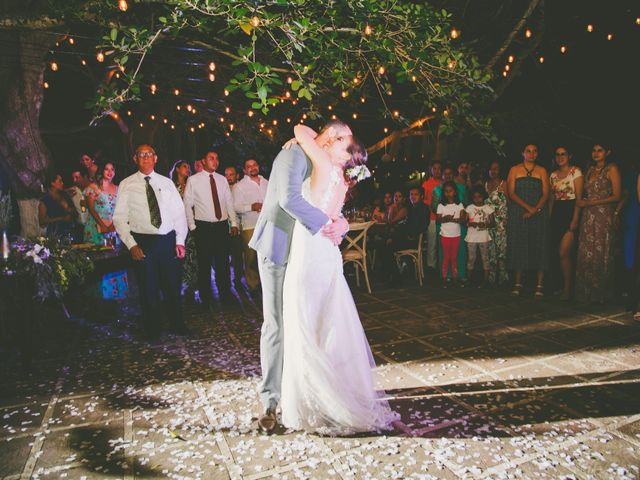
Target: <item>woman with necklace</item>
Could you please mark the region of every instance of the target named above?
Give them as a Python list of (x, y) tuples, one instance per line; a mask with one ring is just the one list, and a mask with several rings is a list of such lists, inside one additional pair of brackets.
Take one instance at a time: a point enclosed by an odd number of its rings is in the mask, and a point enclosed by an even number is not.
[(555, 149), (555, 161), (559, 168), (550, 175), (551, 194), (550, 199), (550, 234), (551, 238), (550, 245), (552, 258), (551, 267), (552, 279), (555, 287), (562, 288), (562, 300), (568, 300), (571, 292), (573, 249), (579, 221), (580, 209), (575, 200), (582, 198), (583, 178), (581, 170), (576, 166), (571, 164), (572, 156), (567, 148), (560, 146)]
[(606, 162), (611, 151), (606, 144), (598, 143), (593, 146), (592, 153), (593, 163), (586, 174), (583, 199), (577, 200), (578, 206), (582, 208), (582, 217), (580, 225), (579, 244), (577, 262), (575, 295), (577, 300), (602, 303), (613, 295), (614, 277), (614, 253), (616, 222), (621, 196), (621, 176), (616, 164)]
[(511, 168), (507, 179), (508, 205), (507, 238), (507, 254), (509, 268), (513, 270), (515, 275), (515, 283), (512, 291), (512, 295), (520, 295), (523, 287), (522, 278), (523, 271), (528, 270), (537, 271), (537, 283), (535, 291), (536, 298), (544, 297), (544, 273), (548, 265), (548, 238), (547, 203), (549, 195), (549, 178), (545, 168), (536, 164), (539, 149), (533, 144), (527, 144), (522, 152), (523, 162)]
[(495, 225), (489, 231), (491, 238), (489, 246), (489, 261), (491, 268), (488, 280), (492, 284), (502, 285), (508, 281), (507, 262), (507, 208), (506, 183), (501, 174), (501, 166), (499, 161), (493, 161), (489, 166), (489, 179), (484, 186), (488, 196), (486, 203), (494, 208), (494, 215)]

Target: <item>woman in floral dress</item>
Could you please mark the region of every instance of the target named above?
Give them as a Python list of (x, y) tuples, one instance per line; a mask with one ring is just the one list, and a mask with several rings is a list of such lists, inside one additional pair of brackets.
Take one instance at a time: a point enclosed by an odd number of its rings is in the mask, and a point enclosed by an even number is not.
[(612, 297), (614, 285), (614, 252), (616, 232), (615, 212), (621, 197), (621, 176), (616, 164), (607, 163), (607, 158), (610, 152), (609, 148), (602, 144), (595, 144), (592, 150), (593, 165), (589, 169), (585, 178), (583, 199), (577, 201), (578, 206), (582, 208), (576, 275), (575, 296), (578, 301), (602, 303)]
[[(193, 298), (193, 293), (197, 287), (197, 261), (195, 244), (193, 234), (189, 233), (186, 242), (186, 252), (183, 264), (183, 283), (187, 290), (187, 295)], [(186, 186), (187, 180), (191, 173), (190, 164), (183, 160), (177, 160), (170, 171), (170, 177), (174, 183), (181, 197), (183, 197)]]
[(491, 240), (489, 246), (489, 258), (491, 269), (488, 280), (491, 283), (501, 285), (508, 282), (507, 258), (507, 237), (506, 233), (507, 219), (507, 208), (506, 186), (505, 181), (502, 179), (500, 170), (501, 168), (499, 161), (493, 161), (488, 168), (489, 180), (485, 183), (485, 187), (488, 197), (485, 203), (494, 208), (494, 214), (495, 226), (490, 231)]
[[(87, 243), (92, 243), (96, 245), (104, 245), (113, 239), (114, 244), (119, 242), (113, 224), (112, 218), (116, 203), (118, 188), (113, 182), (115, 175), (115, 166), (109, 162), (105, 164), (97, 183), (92, 183), (85, 189), (84, 194), (87, 201), (89, 214), (84, 232), (84, 238)], [(104, 275), (101, 282), (102, 298), (107, 299), (123, 299), (128, 291), (128, 282), (126, 270)]]

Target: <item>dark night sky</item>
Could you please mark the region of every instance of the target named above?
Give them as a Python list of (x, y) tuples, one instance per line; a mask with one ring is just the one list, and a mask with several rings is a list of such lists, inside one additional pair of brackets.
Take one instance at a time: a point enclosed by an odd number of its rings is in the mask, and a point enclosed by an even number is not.
[[(587, 2), (578, 0), (546, 0), (544, 39), (537, 51), (524, 61), (520, 74), (491, 108), (499, 135), (506, 140), (506, 152), (510, 163), (517, 161), (523, 142), (536, 142), (540, 144), (543, 161), (547, 161), (554, 144), (565, 143), (574, 149), (578, 163), (587, 163), (592, 141), (602, 138), (614, 145), (617, 160), (623, 163), (637, 162), (640, 153), (639, 116), (640, 108), (640, 70), (638, 63), (640, 48), (640, 26), (634, 22), (640, 14), (640, 0), (620, 0)], [(83, 105), (91, 97), (92, 86), (76, 65), (73, 69), (64, 68), (53, 77), (47, 73), (51, 86), (46, 95), (41, 124), (57, 165), (70, 165), (82, 150), (95, 150), (103, 146), (107, 156), (124, 163), (122, 143), (113, 122), (107, 121), (97, 128), (86, 128), (90, 116)], [(492, 22), (492, 10), (484, 7), (497, 2), (439, 2), (449, 6), (466, 39), (471, 37), (480, 56), (485, 59), (495, 51), (528, 3), (524, 0), (502, 2), (500, 21)], [(483, 162), (496, 156), (491, 149), (475, 138), (464, 141), (459, 156)], [(354, 122), (355, 131), (368, 132), (381, 130), (382, 122), (372, 129), (371, 122)], [(518, 56), (528, 45), (521, 33), (509, 52)], [(197, 153), (183, 142), (179, 152), (176, 148), (170, 155), (190, 158)], [(222, 146), (223, 158), (236, 155), (232, 148)], [(198, 145), (199, 151), (212, 140), (201, 138)], [(381, 133), (364, 139), (369, 143), (381, 139)], [(270, 157), (272, 153), (267, 149), (257, 152), (257, 156)], [(540, 19), (534, 14), (530, 22), (534, 30)], [(561, 44), (567, 45), (567, 55), (560, 55)], [(498, 62), (497, 76), (505, 63), (504, 59)], [(593, 23), (594, 33), (588, 33), (586, 26)], [(537, 59), (543, 54), (546, 60), (542, 66)], [(613, 41), (606, 41), (608, 32), (614, 35)], [(71, 134), (61, 132), (71, 128), (75, 131)]]

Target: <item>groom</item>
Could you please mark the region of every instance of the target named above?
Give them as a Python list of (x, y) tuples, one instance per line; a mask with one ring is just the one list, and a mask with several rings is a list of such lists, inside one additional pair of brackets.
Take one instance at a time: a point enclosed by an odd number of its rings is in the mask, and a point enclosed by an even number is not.
[[(312, 164), (299, 145), (295, 144), (288, 149), (281, 151), (274, 161), (265, 199), (249, 246), (257, 251), (259, 270), (263, 294), (263, 321), (260, 346), (262, 378), (260, 393), (264, 413), (258, 420), (259, 428), (266, 433), (272, 432), (277, 424), (276, 409), (280, 399), (283, 364), (283, 285), (294, 225), (297, 219), (313, 235), (320, 232), (338, 246), (348, 229), (348, 222), (342, 217), (329, 223), (329, 217), (302, 197), (302, 182), (311, 175)], [(353, 136), (349, 126), (341, 121), (330, 121), (320, 132), (314, 141), (321, 147), (329, 146), (338, 139)]]

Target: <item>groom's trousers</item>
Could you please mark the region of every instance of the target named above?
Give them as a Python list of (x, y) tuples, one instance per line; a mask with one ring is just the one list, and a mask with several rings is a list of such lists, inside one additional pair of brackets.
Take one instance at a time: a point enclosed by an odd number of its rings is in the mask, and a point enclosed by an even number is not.
[(264, 318), (261, 331), (260, 352), (262, 375), (263, 380), (259, 388), (259, 392), (264, 408), (275, 408), (280, 401), (283, 366), (283, 289), (286, 266), (276, 264), (266, 257), (258, 253), (258, 264), (262, 288), (263, 314)]

